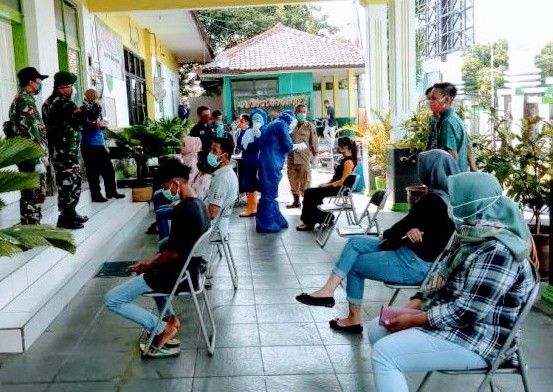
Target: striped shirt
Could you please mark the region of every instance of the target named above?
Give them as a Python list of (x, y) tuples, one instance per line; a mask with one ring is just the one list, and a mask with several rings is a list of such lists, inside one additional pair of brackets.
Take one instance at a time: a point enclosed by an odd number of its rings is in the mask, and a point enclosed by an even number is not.
[(491, 363), (508, 336), (517, 318), (521, 308), (527, 299), (536, 281), (532, 266), (527, 259), (518, 263), (513, 258), (511, 252), (501, 243), (495, 240), (475, 244), (470, 256), (452, 273), (446, 286), (434, 294), (436, 303), (428, 312), (429, 327), (423, 327), (423, 331), (446, 340), (454, 342), (482, 356), (487, 362)]

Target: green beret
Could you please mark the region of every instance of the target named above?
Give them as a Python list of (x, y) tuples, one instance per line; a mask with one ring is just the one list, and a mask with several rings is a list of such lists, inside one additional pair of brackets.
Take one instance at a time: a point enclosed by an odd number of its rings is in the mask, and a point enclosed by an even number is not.
[(76, 82), (77, 78), (78, 77), (74, 74), (66, 71), (59, 71), (61, 72), (57, 72), (54, 76), (54, 87), (56, 87), (66, 85), (72, 85)]

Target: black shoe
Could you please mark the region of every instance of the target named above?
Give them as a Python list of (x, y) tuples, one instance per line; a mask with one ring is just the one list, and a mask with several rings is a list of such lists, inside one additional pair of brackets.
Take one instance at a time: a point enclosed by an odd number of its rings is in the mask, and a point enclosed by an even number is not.
[(303, 293), (297, 296), (296, 295), (296, 300), (306, 305), (315, 306), (334, 307), (335, 303), (335, 301), (333, 297), (314, 297), (306, 293)]
[(103, 197), (102, 195), (98, 195), (96, 196), (92, 196), (91, 198), (92, 202), (103, 203), (108, 201), (108, 199)]
[(158, 234), (158, 230), (157, 225), (154, 221), (148, 228), (145, 233), (148, 234)]
[(110, 199), (112, 198), (119, 199), (125, 198), (125, 195), (123, 194), (118, 193), (114, 193), (114, 194), (107, 195), (107, 198)]
[(333, 320), (329, 321), (329, 325), (331, 329), (341, 332), (343, 332), (353, 334), (361, 334), (363, 330), (363, 327), (359, 324), (348, 326), (340, 326), (338, 323), (338, 319)]
[(84, 224), (75, 221), (60, 217), (58, 221), (56, 226), (59, 228), (63, 228), (72, 230), (75, 229), (79, 229), (84, 228)]
[(76, 214), (74, 218), (74, 221), (78, 223), (83, 223), (87, 222), (89, 218), (85, 216), (83, 216)]
[(285, 208), (290, 209), (297, 208), (301, 208), (301, 204), (299, 203), (291, 203), (293, 204), (286, 205)]
[(297, 232), (298, 231), (312, 231), (314, 230), (314, 226), (311, 226), (303, 224), (296, 227)]

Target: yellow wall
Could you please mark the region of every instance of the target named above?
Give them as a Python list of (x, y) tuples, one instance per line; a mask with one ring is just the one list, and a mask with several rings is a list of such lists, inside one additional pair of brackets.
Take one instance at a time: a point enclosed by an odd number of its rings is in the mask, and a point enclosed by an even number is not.
[(155, 118), (155, 99), (153, 94), (154, 90), (152, 59), (156, 54), (156, 46), (157, 48), (157, 61), (176, 73), (178, 69), (178, 63), (174, 55), (157, 37), (155, 40), (153, 34), (151, 34), (128, 15), (118, 14), (97, 14), (98, 17), (118, 34), (121, 38), (125, 47), (135, 53), (145, 61), (145, 75), (147, 91), (147, 97), (148, 117)]

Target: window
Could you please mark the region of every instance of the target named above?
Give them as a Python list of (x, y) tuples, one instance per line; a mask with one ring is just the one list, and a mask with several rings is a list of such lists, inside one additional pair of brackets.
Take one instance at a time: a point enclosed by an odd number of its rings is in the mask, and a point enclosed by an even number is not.
[(129, 121), (130, 125), (134, 125), (141, 124), (145, 121), (147, 114), (146, 87), (145, 78), (145, 62), (129, 50), (124, 49), (124, 54), (125, 72), (128, 98), (129, 116)]
[(247, 96), (265, 96), (278, 94), (278, 79), (260, 79), (258, 80), (238, 80), (232, 81), (232, 90), (234, 98), (242, 97)]

